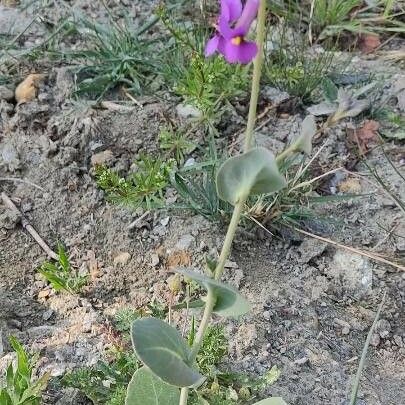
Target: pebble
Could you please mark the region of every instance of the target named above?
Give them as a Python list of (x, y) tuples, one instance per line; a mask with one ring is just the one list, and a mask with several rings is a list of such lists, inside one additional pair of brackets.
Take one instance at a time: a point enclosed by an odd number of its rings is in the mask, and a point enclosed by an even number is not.
[(193, 242), (195, 241), (195, 238), (190, 234), (185, 234), (187, 235), (183, 235), (177, 243), (175, 247), (178, 250), (188, 250)]
[(50, 294), (50, 290), (41, 290), (38, 294), (38, 298), (41, 299), (48, 297)]
[(304, 365), (305, 364), (309, 361), (308, 357), (303, 357), (294, 361), (294, 364), (300, 365)]
[(118, 266), (123, 266), (127, 264), (131, 258), (131, 257), (130, 253), (126, 252), (122, 252), (113, 259), (114, 264)]
[(397, 335), (394, 335), (393, 338), (394, 341), (397, 346), (402, 347), (403, 347), (403, 341), (401, 337), (402, 336)]
[(43, 320), (47, 321), (48, 320), (51, 318), (54, 313), (55, 312), (51, 309), (50, 309), (46, 311), (45, 311), (42, 316)]
[(156, 267), (159, 264), (160, 260), (158, 254), (155, 253), (151, 255), (151, 265), (152, 267)]
[(381, 340), (379, 335), (375, 333), (374, 333), (371, 338), (370, 340), (370, 344), (371, 346), (376, 347), (379, 345)]
[(302, 263), (307, 263), (316, 257), (321, 255), (325, 250), (327, 246), (327, 243), (312, 238), (308, 238), (303, 241), (298, 250), (301, 255), (299, 261)]
[(110, 150), (106, 150), (92, 155), (91, 158), (91, 165), (94, 166), (99, 165), (103, 165), (109, 162), (113, 159), (114, 156), (112, 151)]
[(176, 107), (176, 111), (179, 117), (183, 119), (188, 119), (192, 118), (193, 119), (197, 119), (202, 117), (202, 112), (195, 107), (191, 105), (185, 104), (178, 104)]
[(377, 323), (376, 325), (375, 332), (379, 334), (381, 338), (386, 338), (389, 334), (391, 330), (391, 327), (390, 322), (384, 319), (380, 319)]
[(344, 288), (351, 292), (351, 294), (357, 298), (361, 298), (367, 295), (371, 292), (372, 288), (373, 273), (371, 265), (368, 259), (359, 255), (340, 250), (338, 250), (335, 254), (331, 265), (329, 271), (337, 280), (341, 280)]

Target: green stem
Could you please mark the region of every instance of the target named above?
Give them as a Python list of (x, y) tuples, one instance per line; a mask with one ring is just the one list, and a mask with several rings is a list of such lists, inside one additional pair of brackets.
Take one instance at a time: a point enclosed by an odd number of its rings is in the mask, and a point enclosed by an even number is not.
[(257, 116), (257, 107), (260, 88), (260, 84), (264, 55), (264, 44), (266, 31), (265, 27), (266, 19), (266, 0), (261, 0), (258, 15), (256, 43), (258, 47), (258, 53), (256, 59), (255, 57), (254, 65), (251, 94), (247, 127), (245, 136), (244, 151), (246, 152), (252, 147), (254, 130)]
[(286, 158), (297, 151), (296, 145), (295, 143), (291, 145), (276, 157), (276, 162), (278, 166), (282, 163), (283, 163)]
[[(266, 12), (266, 0), (261, 0), (258, 15), (257, 33), (256, 42), (259, 49), (256, 57), (254, 63), (251, 94), (248, 120), (245, 138), (244, 151), (248, 151), (252, 146), (257, 113), (257, 107), (259, 95), (261, 75), (264, 57), (263, 56), (265, 34)], [(237, 203), (234, 208), (232, 216), (214, 275), (216, 281), (220, 278), (224, 270), (226, 261), (229, 256), (234, 238), (242, 213), (244, 206), (248, 196), (243, 196)], [(200, 348), (215, 305), (215, 295), (209, 290), (203, 316), (192, 347), (189, 361), (191, 365), (194, 362)], [(181, 389), (181, 393), (179, 405), (186, 405), (187, 403), (189, 388), (186, 387)]]

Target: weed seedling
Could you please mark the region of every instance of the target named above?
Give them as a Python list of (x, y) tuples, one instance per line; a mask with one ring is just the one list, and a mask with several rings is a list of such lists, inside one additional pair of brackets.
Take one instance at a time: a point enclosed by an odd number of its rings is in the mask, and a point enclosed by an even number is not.
[(88, 281), (88, 276), (81, 276), (72, 268), (66, 252), (60, 243), (58, 246), (58, 254), (59, 258), (58, 262), (50, 263), (52, 262), (45, 262), (38, 270), (51, 285), (55, 291), (61, 291), (63, 290), (73, 294), (81, 291)]
[(169, 184), (169, 179), (170, 173), (176, 164), (175, 160), (169, 159), (165, 161), (159, 158), (143, 155), (136, 163), (136, 171), (125, 178), (122, 177), (112, 170), (103, 166), (96, 167), (96, 175), (97, 185), (106, 192), (107, 199), (115, 203), (131, 207), (135, 209), (139, 207), (144, 207), (147, 209), (158, 208), (164, 206), (164, 197), (163, 192)]
[(95, 366), (82, 368), (77, 369), (63, 376), (62, 381), (62, 385), (78, 389), (95, 404), (107, 404), (112, 405), (123, 404), (125, 399), (125, 388), (137, 368), (137, 361), (132, 353), (118, 352), (114, 360), (110, 363), (103, 361), (99, 361)]
[(171, 156), (175, 158), (177, 163), (180, 165), (184, 163), (185, 156), (193, 151), (197, 147), (193, 142), (189, 141), (186, 134), (178, 130), (177, 131), (170, 127), (161, 130), (159, 137), (159, 144), (161, 149), (166, 152)]
[(161, 73), (171, 90), (187, 103), (196, 107), (201, 111), (204, 118), (211, 119), (217, 116), (225, 103), (239, 96), (246, 95), (248, 80), (248, 70), (245, 66), (228, 64), (221, 58), (214, 58), (206, 60), (204, 56), (204, 47), (210, 31), (205, 28), (190, 26), (175, 22), (164, 7), (160, 7), (158, 13), (164, 25), (172, 37), (171, 46), (161, 55)]
[(37, 360), (37, 356), (30, 356), (16, 338), (11, 336), (9, 339), (10, 343), (17, 355), (17, 360), (15, 368), (11, 362), (6, 369), (5, 384), (0, 386), (0, 405), (39, 405), (41, 402), (41, 393), (46, 387), (50, 376), (46, 374), (39, 378), (33, 378), (33, 370)]

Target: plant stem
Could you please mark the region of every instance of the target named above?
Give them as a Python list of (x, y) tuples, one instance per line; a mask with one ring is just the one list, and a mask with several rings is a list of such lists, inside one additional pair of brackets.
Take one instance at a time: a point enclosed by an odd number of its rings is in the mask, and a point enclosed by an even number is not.
[[(248, 151), (252, 146), (254, 130), (257, 114), (257, 107), (260, 88), (260, 82), (264, 56), (263, 55), (265, 34), (266, 12), (266, 0), (261, 0), (258, 14), (258, 18), (256, 42), (259, 49), (254, 64), (251, 95), (247, 127), (245, 136), (244, 151)], [(237, 203), (234, 208), (232, 216), (214, 275), (215, 280), (220, 279), (225, 267), (225, 263), (229, 256), (234, 238), (246, 200), (248, 196), (243, 196)], [(203, 316), (192, 347), (189, 359), (190, 365), (194, 362), (200, 348), (215, 305), (215, 297), (212, 291), (208, 291), (207, 299)], [(189, 388), (186, 387), (181, 389), (181, 393), (179, 405), (186, 405), (187, 403)]]
[(244, 149), (245, 153), (252, 147), (254, 130), (257, 116), (257, 107), (260, 88), (260, 84), (264, 55), (264, 43), (266, 31), (265, 29), (266, 17), (266, 0), (261, 0), (258, 13), (257, 34), (256, 39), (256, 43), (258, 47), (258, 53), (254, 61), (254, 66), (250, 102), (248, 119), (245, 138)]
[(218, 262), (215, 270), (214, 277), (217, 280), (219, 280), (224, 270), (225, 265), (230, 253), (233, 241), (239, 222), (242, 213), (246, 198), (243, 198), (235, 205), (230, 223), (227, 232)]

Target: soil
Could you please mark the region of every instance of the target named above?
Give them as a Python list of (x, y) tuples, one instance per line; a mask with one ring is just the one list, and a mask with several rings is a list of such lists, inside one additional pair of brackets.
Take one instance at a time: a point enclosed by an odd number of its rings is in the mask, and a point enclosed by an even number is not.
[[(37, 269), (46, 259), (46, 255), (5, 205), (0, 205), (0, 371), (12, 357), (7, 336), (14, 335), (32, 350), (40, 353), (39, 374), (49, 370), (55, 378), (75, 367), (95, 364), (113, 343), (110, 328), (112, 315), (121, 307), (137, 308), (154, 300), (164, 303), (168, 300), (168, 263), (179, 251), (190, 258), (192, 268), (201, 268), (206, 253), (218, 253), (226, 228), (189, 212), (169, 211), (145, 212), (109, 204), (96, 184), (92, 162), (106, 150), (110, 167), (125, 173), (140, 153), (156, 151), (159, 131), (169, 116), (178, 121), (173, 103), (153, 98), (141, 99), (143, 106), (127, 111), (96, 109), (72, 103), (69, 98), (72, 78), (64, 67), (52, 67), (35, 100), (19, 105), (0, 99), (0, 190), (9, 195), (30, 223), (52, 248), (61, 240), (69, 251), (71, 262), (92, 279), (81, 295), (56, 294), (38, 274)], [(276, 364), (282, 375), (264, 394), (281, 396), (291, 405), (346, 404), (366, 337), (384, 293), (386, 298), (378, 328), (373, 337), (361, 385), (358, 405), (397, 405), (405, 403), (405, 271), (297, 233), (287, 233), (283, 238), (273, 237), (262, 230), (249, 229), (238, 233), (225, 277), (253, 304), (253, 310), (241, 319), (225, 322), (230, 348), (222, 368), (260, 375)], [(403, 214), (370, 176), (355, 177), (342, 171), (328, 178), (325, 186), (331, 190), (350, 178), (365, 196), (319, 207), (319, 213), (334, 219), (327, 227), (311, 224), (313, 232), (346, 245), (381, 253), (396, 260), (405, 250), (405, 229)], [(347, 145), (347, 130), (353, 123), (345, 122), (327, 133), (327, 143), (318, 160), (325, 169), (344, 166), (351, 155)], [(259, 139), (284, 146), (304, 114), (275, 114), (272, 121), (260, 130)], [(392, 85), (401, 73), (400, 67), (378, 59), (358, 56), (355, 64), (360, 70), (387, 73), (384, 95), (392, 95)], [(400, 197), (405, 195), (405, 183), (392, 169), (378, 148), (369, 153), (369, 160)], [(390, 157), (403, 174), (404, 144), (388, 140), (386, 146)], [(143, 1), (127, 7), (135, 21), (149, 9)], [(64, 392), (47, 392), (44, 404), (56, 404)], [(165, 196), (169, 205), (177, 197), (170, 188)], [(353, 170), (363, 174), (367, 168), (358, 163)], [(84, 11), (100, 16), (103, 12), (92, 7)], [(142, 220), (130, 230), (129, 225), (142, 215)]]

